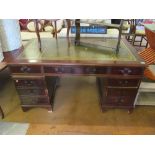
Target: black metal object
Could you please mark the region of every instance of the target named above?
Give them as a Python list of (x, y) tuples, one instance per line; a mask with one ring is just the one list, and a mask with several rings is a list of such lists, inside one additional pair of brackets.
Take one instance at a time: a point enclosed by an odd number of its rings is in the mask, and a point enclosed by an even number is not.
[(120, 22), (120, 26), (118, 30), (119, 30), (118, 40), (116, 48), (116, 54), (118, 54), (120, 46), (121, 37), (122, 33), (123, 21), (122, 19)]
[[(123, 20), (120, 20), (119, 24), (115, 24), (101, 23), (95, 23), (85, 22), (92, 25), (97, 25), (104, 26), (108, 28), (115, 28), (119, 30), (117, 31), (119, 31), (117, 44), (115, 49), (116, 53), (116, 56), (119, 52), (121, 39), (122, 34), (123, 22), (125, 20), (121, 19)], [(75, 21), (76, 31), (75, 41), (75, 45), (80, 45), (80, 19), (76, 19)]]
[(38, 20), (37, 19), (34, 20), (35, 22), (34, 21), (35, 25), (35, 29), (37, 36), (39, 45), (39, 49), (41, 52), (41, 41), (39, 31), (39, 27)]

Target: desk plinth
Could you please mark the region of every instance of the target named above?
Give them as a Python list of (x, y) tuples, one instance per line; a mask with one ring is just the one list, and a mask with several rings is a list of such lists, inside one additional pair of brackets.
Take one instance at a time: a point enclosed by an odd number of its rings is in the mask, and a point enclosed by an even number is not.
[[(96, 76), (98, 86), (99, 90), (100, 101), (102, 110), (109, 108), (123, 108), (131, 110), (134, 108), (134, 102), (141, 80), (143, 76), (143, 71), (145, 67), (145, 63), (140, 59), (136, 53), (135, 49), (124, 40), (121, 41), (121, 45), (119, 53), (116, 57), (115, 50), (103, 48), (89, 48), (81, 46), (75, 46), (65, 38), (61, 38), (57, 40), (53, 39), (42, 39), (42, 51), (39, 50), (37, 40), (31, 40), (24, 48), (18, 52), (15, 52), (15, 56), (5, 53), (5, 61), (7, 61), (10, 69), (12, 73), (12, 77), (15, 81), (15, 85), (21, 100), (21, 105), (24, 110), (35, 107), (41, 107), (46, 108), (52, 110), (54, 98), (55, 91), (57, 86), (58, 77), (69, 76), (73, 75), (76, 76)], [(107, 43), (115, 44), (115, 39)]]

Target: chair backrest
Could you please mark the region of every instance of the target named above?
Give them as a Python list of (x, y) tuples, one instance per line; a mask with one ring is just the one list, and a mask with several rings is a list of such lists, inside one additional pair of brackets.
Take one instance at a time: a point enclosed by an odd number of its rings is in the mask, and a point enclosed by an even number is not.
[(148, 42), (149, 44), (152, 49), (155, 50), (155, 32), (152, 31), (146, 28), (145, 27), (146, 38), (147, 36)]

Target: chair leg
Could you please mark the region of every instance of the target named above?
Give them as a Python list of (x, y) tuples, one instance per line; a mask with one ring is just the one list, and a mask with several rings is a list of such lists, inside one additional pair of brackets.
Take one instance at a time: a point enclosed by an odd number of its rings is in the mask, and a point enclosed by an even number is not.
[(148, 46), (148, 40), (145, 47), (147, 48)]
[(140, 48), (142, 46), (143, 36), (141, 36), (140, 44)]
[(134, 45), (135, 40), (136, 36), (134, 34), (132, 40), (131, 44)]

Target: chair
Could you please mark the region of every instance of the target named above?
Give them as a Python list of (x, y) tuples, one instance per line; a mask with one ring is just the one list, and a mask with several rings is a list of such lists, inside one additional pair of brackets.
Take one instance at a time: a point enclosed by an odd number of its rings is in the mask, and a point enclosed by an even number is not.
[[(148, 47), (148, 43), (147, 38), (146, 36), (144, 26), (140, 23), (144, 20), (142, 18), (141, 20), (135, 19), (128, 19), (127, 22), (128, 20), (129, 30), (130, 28), (128, 35), (127, 34), (126, 39), (130, 42), (132, 42), (130, 43), (134, 46), (144, 47), (146, 48)], [(145, 44), (143, 44), (144, 42), (145, 40)]]
[[(148, 41), (145, 33), (146, 33), (144, 26), (139, 22), (136, 22), (136, 19), (135, 22), (135, 29), (132, 41), (132, 45), (136, 46), (143, 47), (147, 48), (148, 46)], [(137, 36), (140, 40), (136, 40)], [(138, 45), (135, 43), (140, 43)], [(144, 42), (145, 40), (145, 44), (143, 44)]]
[[(155, 40), (155, 32), (154, 32), (149, 29), (145, 28), (146, 35), (148, 42), (150, 46), (150, 47), (145, 49), (137, 54), (141, 55), (139, 56), (142, 57), (145, 61), (147, 65), (148, 65), (144, 71), (144, 78), (140, 86), (137, 97), (137, 99), (140, 93), (145, 93), (143, 92), (148, 93), (148, 92), (150, 93), (155, 92), (155, 44), (154, 46)], [(151, 102), (147, 101), (147, 104), (150, 105), (155, 105), (155, 103), (153, 102)], [(136, 103), (138, 101), (135, 101), (135, 105)], [(144, 105), (146, 105), (145, 103)]]

